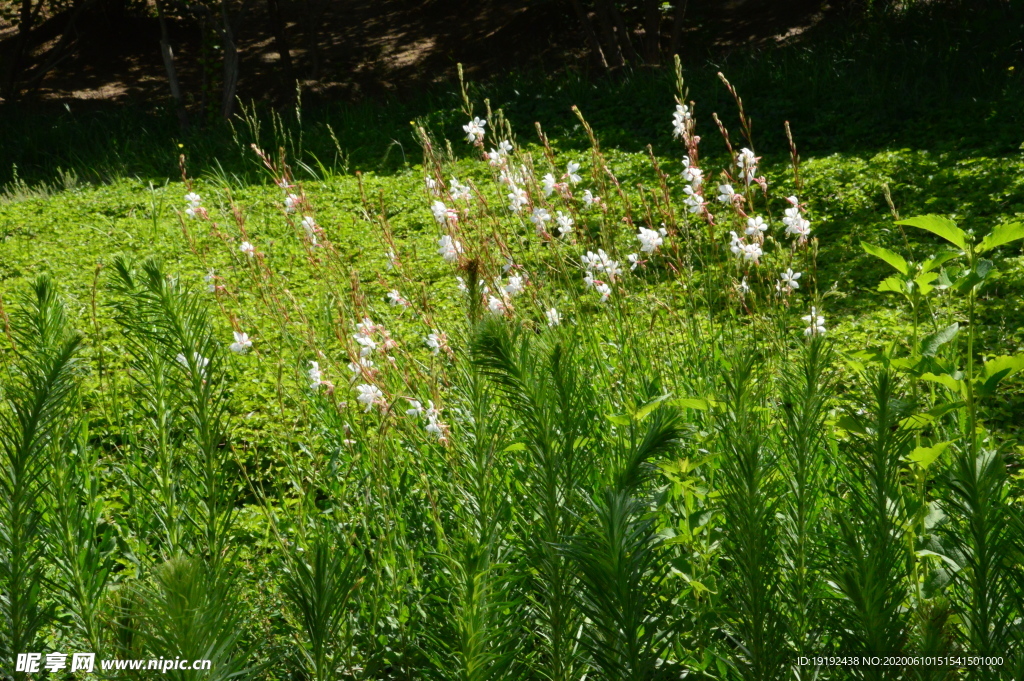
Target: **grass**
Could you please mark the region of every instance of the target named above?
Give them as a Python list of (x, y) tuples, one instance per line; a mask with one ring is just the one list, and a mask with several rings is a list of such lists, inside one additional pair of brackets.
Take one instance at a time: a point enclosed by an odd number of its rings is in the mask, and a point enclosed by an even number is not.
[[(768, 190), (748, 189), (709, 116), (718, 109), (737, 149), (743, 121), (725, 87), (702, 100), (711, 76), (694, 77), (695, 127), (671, 140), (672, 80), (658, 74), (622, 81), (581, 107), (587, 122), (521, 93), (504, 116), (488, 117), (486, 149), (513, 138), (514, 152), (492, 167), (461, 131), (482, 91), (469, 88), (462, 106), (419, 118), (404, 159), (358, 174), (315, 160), (286, 120), (259, 145), (285, 151), (261, 157), (248, 147), (253, 123), (217, 157), (187, 147), (185, 176), (176, 179), (177, 143), (120, 156), (98, 156), (58, 182), (12, 184), (0, 206), (0, 295), (4, 322), (0, 566), (3, 674), (18, 651), (96, 651), (101, 658), (210, 658), (212, 677), (340, 679), (665, 679), (892, 678), (893, 670), (871, 665), (798, 665), (802, 656), (995, 656), (1000, 663), (905, 665), (907, 678), (1018, 679), (1024, 667), (1021, 490), (1022, 327), (1021, 157), (1006, 135), (985, 143), (927, 144), (870, 144), (856, 122), (835, 140), (815, 140), (794, 172), (771, 111), (740, 85), (748, 75), (730, 76), (751, 116)], [(698, 146), (710, 214), (687, 212), (680, 157)], [(735, 255), (728, 232), (746, 228), (744, 213), (763, 215), (770, 223), (756, 262)], [(621, 131), (600, 103), (625, 94), (652, 104)], [(812, 221), (809, 242), (786, 233), (786, 208)], [(528, 194), (523, 214), (511, 211), (502, 172)], [(662, 242), (643, 255), (637, 229), (665, 224)], [(571, 78), (547, 86), (571, 102), (590, 90)], [(523, 122), (547, 111), (559, 116), (539, 140)], [(800, 288), (776, 295), (775, 284), (786, 267), (801, 272)], [(731, 206), (714, 200), (723, 170), (739, 193)], [(570, 235), (554, 233), (558, 211), (575, 220)], [(529, 215), (543, 206), (553, 218), (539, 231)], [(583, 189), (602, 197), (603, 206), (587, 206)], [(462, 246), (441, 257), (442, 236)], [(569, 161), (580, 163), (578, 185), (566, 173)], [(893, 123), (897, 140), (917, 135)]]

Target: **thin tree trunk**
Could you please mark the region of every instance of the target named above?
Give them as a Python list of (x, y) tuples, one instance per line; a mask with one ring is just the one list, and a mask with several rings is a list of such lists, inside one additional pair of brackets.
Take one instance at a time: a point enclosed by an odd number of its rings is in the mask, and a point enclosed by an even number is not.
[(231, 25), (227, 4), (229, 0), (221, 0), (222, 25), (222, 34), (224, 55), (223, 68), (223, 88), (221, 114), (224, 119), (229, 119), (233, 112), (239, 72), (239, 64), (237, 47), (234, 38), (234, 31)]
[(617, 37), (617, 42), (626, 60), (633, 64), (637, 64), (641, 62), (640, 56), (635, 49), (630, 38), (629, 33), (621, 14), (618, 10), (613, 0), (600, 0), (606, 9), (607, 13), (614, 25)]
[(688, 4), (688, 0), (677, 0), (677, 2), (674, 13), (669, 53), (673, 57), (678, 54), (682, 35), (682, 29), (684, 24), (685, 16)]
[(607, 10), (607, 6), (604, 0), (599, 0), (595, 3), (598, 21), (604, 40), (607, 49), (603, 52), (610, 67), (615, 68), (621, 67), (624, 63), (624, 58), (617, 39), (615, 33), (613, 22)]
[(32, 0), (22, 0), (19, 15), (18, 33), (14, 41), (2, 91), (5, 98), (14, 99), (18, 93), (18, 84), (21, 73), (24, 69), (25, 55), (34, 23), (34, 16), (32, 4)]
[(581, 0), (571, 0), (572, 4), (583, 29), (585, 35), (588, 42), (593, 60), (601, 67), (607, 69), (608, 65), (592, 23), (585, 8), (584, 8)]
[(279, 0), (267, 0), (268, 15), (270, 22), (270, 31), (274, 38), (276, 47), (280, 58), (281, 70), (287, 85), (286, 89), (289, 93), (289, 98), (294, 96), (296, 80), (292, 62)]
[(659, 64), (661, 51), (660, 49), (661, 15), (660, 8), (661, 4), (660, 0), (646, 0), (645, 17), (645, 60), (647, 64), (654, 65)]
[(176, 111), (182, 131), (187, 130), (189, 124), (187, 111), (181, 93), (177, 76), (173, 52), (169, 41), (166, 17), (162, 0), (156, 0), (156, 5), (161, 36), (160, 41), (161, 54), (168, 80), (170, 91), (175, 104)]

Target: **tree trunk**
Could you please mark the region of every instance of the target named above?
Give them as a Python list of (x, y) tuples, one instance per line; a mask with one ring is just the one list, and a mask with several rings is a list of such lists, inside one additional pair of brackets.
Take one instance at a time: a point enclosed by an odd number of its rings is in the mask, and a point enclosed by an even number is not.
[(589, 16), (583, 5), (581, 0), (570, 0), (580, 22), (588, 43), (594, 62), (603, 68), (608, 69), (608, 64), (602, 51), (601, 46)]
[(660, 45), (661, 23), (660, 0), (647, 0), (645, 10), (645, 38), (644, 43), (646, 63), (650, 65), (657, 65), (660, 61), (661, 50)]
[(614, 25), (612, 20), (607, 10), (607, 6), (604, 0), (599, 0), (595, 3), (598, 22), (606, 47), (604, 51), (607, 62), (611, 68), (616, 68), (621, 67), (624, 63), (624, 58), (615, 34)]
[(621, 14), (618, 10), (613, 0), (599, 0), (605, 8), (610, 19), (614, 24), (617, 37), (617, 42), (626, 60), (635, 65), (641, 62), (640, 56), (636, 51), (630, 38), (629, 33)]
[(3, 96), (7, 99), (15, 99), (18, 93), (20, 76), (25, 67), (25, 58), (31, 35), (35, 15), (33, 11), (32, 0), (22, 0), (19, 15), (18, 33), (14, 40), (2, 89)]
[(177, 76), (173, 52), (169, 41), (166, 17), (162, 0), (156, 0), (156, 6), (161, 36), (160, 41), (161, 54), (168, 80), (169, 87), (173, 98), (180, 127), (183, 132), (188, 129), (189, 124), (187, 111), (182, 96)]
[(270, 31), (274, 38), (276, 47), (280, 58), (281, 71), (287, 85), (286, 89), (290, 98), (294, 96), (296, 80), (292, 62), (279, 0), (267, 0), (268, 15), (270, 23)]
[(234, 38), (234, 31), (231, 25), (227, 4), (229, 0), (221, 0), (222, 26), (222, 35), (224, 55), (223, 62), (223, 85), (221, 115), (225, 120), (229, 119), (233, 112), (239, 72), (239, 64), (237, 47)]
[(669, 55), (674, 57), (679, 51), (686, 11), (687, 10), (688, 0), (677, 0), (673, 18), (672, 31), (670, 43)]

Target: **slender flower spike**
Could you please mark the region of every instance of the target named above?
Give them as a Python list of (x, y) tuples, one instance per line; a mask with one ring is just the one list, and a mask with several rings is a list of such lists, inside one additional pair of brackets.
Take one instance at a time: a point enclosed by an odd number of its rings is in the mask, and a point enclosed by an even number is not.
[(240, 245), (239, 250), (246, 255), (251, 258), (255, 256), (255, 250), (254, 245), (247, 241), (243, 241)]
[(663, 243), (663, 235), (657, 231), (641, 227), (637, 236), (640, 243), (640, 250), (646, 254), (653, 254)]
[(357, 397), (357, 401), (365, 405), (364, 413), (369, 413), (375, 404), (382, 402), (384, 396), (382, 392), (377, 386), (370, 384), (361, 384), (355, 387), (358, 393)]
[(790, 267), (785, 272), (780, 273), (780, 279), (784, 287), (788, 288), (790, 290), (795, 290), (799, 288), (799, 280), (803, 274), (799, 272), (794, 272)]
[(692, 116), (688, 106), (681, 104), (677, 104), (673, 117), (673, 136), (678, 139), (684, 135), (686, 123), (690, 120)]
[(460, 254), (463, 253), (463, 248), (460, 242), (447, 235), (443, 235), (438, 242), (438, 254), (442, 256), (446, 262), (453, 263), (457, 262)]
[(753, 152), (747, 148), (743, 148), (736, 156), (736, 166), (742, 173), (744, 181), (748, 185), (753, 181), (756, 174), (759, 157), (755, 157)]
[(229, 347), (230, 350), (238, 354), (244, 354), (251, 348), (252, 343), (247, 334), (243, 332), (235, 331), (233, 333), (235, 341)]
[(552, 307), (545, 312), (546, 317), (548, 326), (551, 327), (559, 326), (561, 323), (561, 316), (556, 308)]
[(475, 116), (469, 123), (463, 126), (463, 130), (467, 133), (467, 141), (473, 144), (477, 144), (482, 143), (485, 133), (484, 128), (487, 122)]
[(804, 331), (804, 335), (809, 337), (811, 336), (822, 335), (826, 333), (825, 320), (824, 316), (819, 314), (815, 307), (811, 306), (810, 315), (802, 317), (802, 320), (809, 325)]
[(307, 372), (307, 375), (310, 382), (310, 387), (314, 390), (318, 389), (322, 384), (322, 376), (318, 361), (309, 361), (309, 368)]
[(570, 183), (574, 185), (579, 183), (581, 181), (581, 177), (578, 173), (581, 164), (570, 161), (567, 165), (566, 177)]

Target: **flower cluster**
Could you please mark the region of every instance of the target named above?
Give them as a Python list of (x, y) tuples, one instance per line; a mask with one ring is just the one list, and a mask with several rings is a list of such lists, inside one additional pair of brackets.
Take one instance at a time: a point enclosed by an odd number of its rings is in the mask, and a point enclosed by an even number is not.
[(207, 213), (201, 204), (201, 199), (200, 195), (194, 192), (190, 192), (183, 197), (188, 204), (184, 211), (189, 218), (194, 218), (198, 217), (203, 218), (207, 217)]
[(420, 401), (406, 398), (411, 407), (405, 411), (407, 415), (413, 417), (421, 417), (424, 422), (424, 429), (429, 433), (436, 436), (438, 440), (444, 443), (447, 442), (447, 434), (450, 428), (440, 420), (440, 414), (441, 408), (435, 407), (433, 401), (428, 400), (425, 409)]
[(792, 205), (785, 209), (783, 221), (786, 226), (786, 233), (797, 238), (797, 243), (802, 243), (806, 241), (810, 234), (811, 230), (811, 223), (803, 217), (803, 210), (796, 196), (791, 196), (786, 200)]

